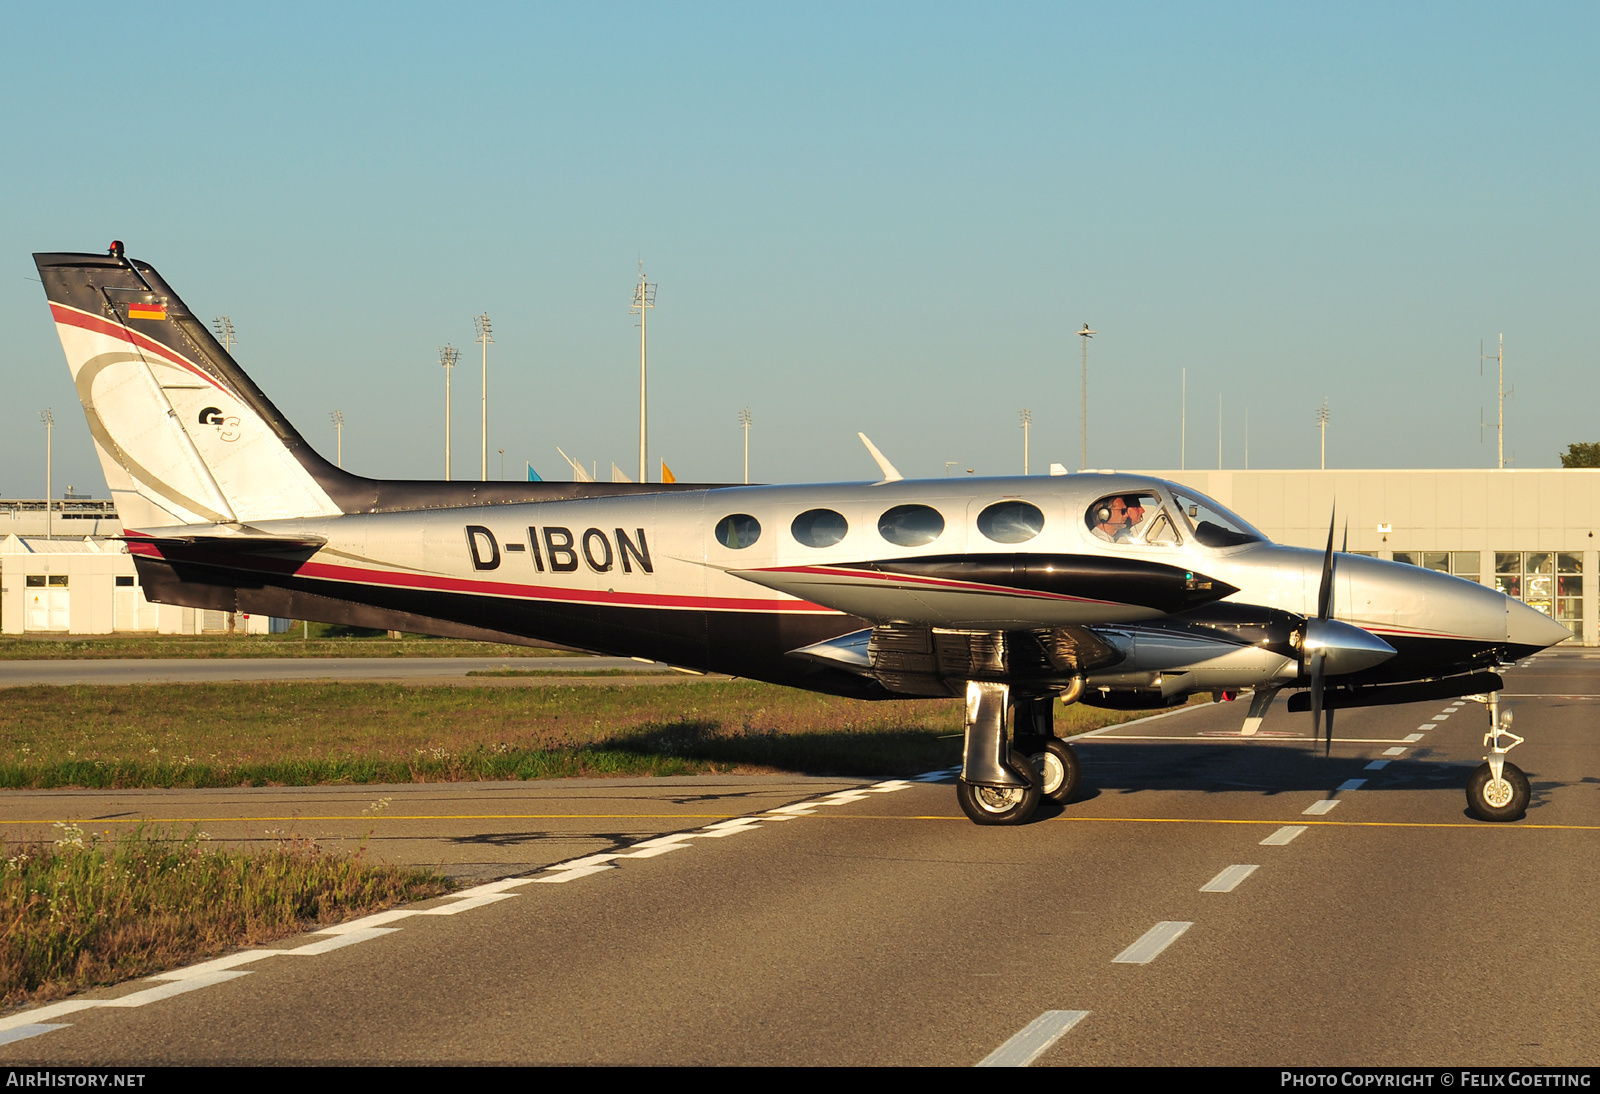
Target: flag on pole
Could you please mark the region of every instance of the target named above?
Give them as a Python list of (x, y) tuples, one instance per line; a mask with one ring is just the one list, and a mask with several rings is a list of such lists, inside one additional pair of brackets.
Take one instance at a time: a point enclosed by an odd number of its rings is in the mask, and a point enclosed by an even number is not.
[(661, 462), (661, 483), (674, 483), (677, 481), (675, 476), (671, 470), (665, 463), (663, 458)]
[(527, 465), (527, 481), (532, 482), (543, 482), (542, 478), (533, 468), (530, 461)]

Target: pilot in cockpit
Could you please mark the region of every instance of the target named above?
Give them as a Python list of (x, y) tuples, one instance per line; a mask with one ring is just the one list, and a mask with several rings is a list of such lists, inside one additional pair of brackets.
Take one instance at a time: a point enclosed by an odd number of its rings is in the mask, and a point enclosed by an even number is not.
[(1144, 520), (1144, 511), (1139, 498), (1134, 498), (1131, 505), (1126, 497), (1116, 496), (1102, 501), (1097, 508), (1095, 515), (1097, 523), (1094, 530), (1102, 538), (1115, 542), (1127, 542), (1132, 538), (1134, 530)]

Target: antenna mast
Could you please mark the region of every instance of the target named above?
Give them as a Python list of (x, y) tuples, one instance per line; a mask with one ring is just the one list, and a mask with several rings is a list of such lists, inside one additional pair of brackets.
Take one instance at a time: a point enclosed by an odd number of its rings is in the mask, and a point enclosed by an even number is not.
[(1326, 395), (1316, 413), (1317, 422), (1321, 435), (1321, 469), (1326, 470), (1326, 429), (1330, 416)]

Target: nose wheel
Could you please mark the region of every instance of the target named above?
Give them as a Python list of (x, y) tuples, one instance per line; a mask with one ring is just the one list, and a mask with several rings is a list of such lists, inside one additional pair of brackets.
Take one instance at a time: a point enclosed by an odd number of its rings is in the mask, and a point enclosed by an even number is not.
[(1469, 811), (1479, 819), (1492, 822), (1503, 822), (1517, 819), (1524, 815), (1531, 797), (1530, 785), (1524, 773), (1506, 759), (1507, 753), (1525, 739), (1510, 732), (1512, 717), (1511, 711), (1500, 712), (1497, 693), (1488, 695), (1484, 700), (1490, 715), (1490, 729), (1484, 739), (1484, 745), (1490, 750), (1483, 763), (1470, 777), (1466, 791)]

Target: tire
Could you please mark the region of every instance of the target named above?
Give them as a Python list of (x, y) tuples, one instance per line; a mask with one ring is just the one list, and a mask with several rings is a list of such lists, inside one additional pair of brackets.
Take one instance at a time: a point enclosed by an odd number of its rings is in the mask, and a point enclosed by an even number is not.
[(973, 785), (958, 779), (956, 786), (958, 801), (963, 811), (973, 823), (986, 826), (1020, 825), (1029, 819), (1039, 804), (1042, 794), (1036, 782), (1025, 788), (998, 789)]
[(1035, 770), (1039, 772), (1042, 784), (1041, 789), (1044, 797), (1058, 803), (1068, 802), (1077, 793), (1081, 778), (1081, 767), (1074, 749), (1064, 741), (1054, 738), (1044, 741), (1043, 748), (1029, 757)]
[(1493, 822), (1503, 822), (1517, 819), (1525, 814), (1531, 795), (1529, 782), (1521, 770), (1509, 762), (1504, 763), (1501, 780), (1493, 780), (1490, 765), (1486, 762), (1476, 769), (1469, 780), (1466, 792), (1469, 811), (1481, 820)]

